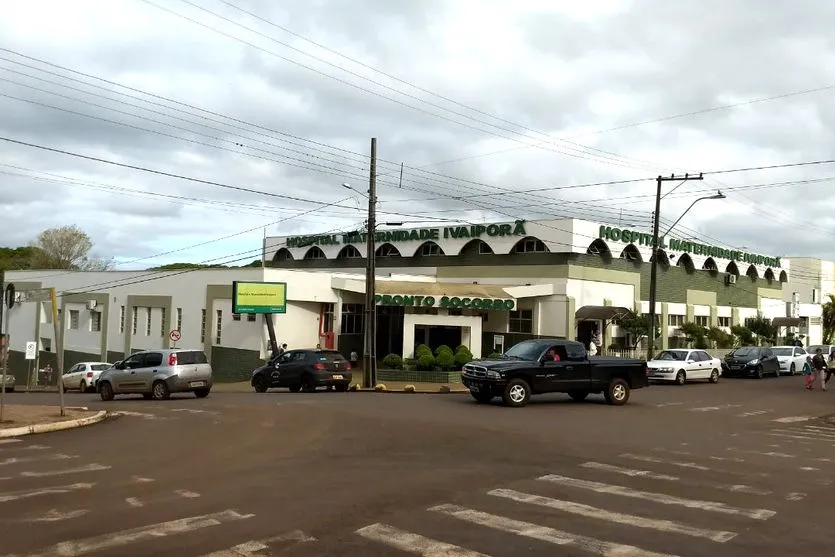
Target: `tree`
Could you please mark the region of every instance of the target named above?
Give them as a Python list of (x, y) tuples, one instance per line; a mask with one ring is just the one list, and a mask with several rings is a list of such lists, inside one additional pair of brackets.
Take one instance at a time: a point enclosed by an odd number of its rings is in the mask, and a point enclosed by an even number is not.
[(686, 342), (694, 344), (695, 348), (703, 349), (708, 348), (706, 337), (708, 330), (704, 327), (692, 322), (682, 323), (679, 329), (685, 336)]
[(90, 237), (76, 226), (72, 225), (45, 230), (39, 234), (38, 238), (33, 244), (34, 251), (32, 255), (31, 268), (36, 269), (57, 269), (103, 271), (112, 267), (112, 261), (91, 257), (90, 252), (93, 246)]
[(731, 332), (733, 336), (738, 340), (739, 345), (753, 345), (755, 341), (753, 333), (747, 327), (740, 325), (735, 325), (731, 327)]
[(707, 333), (707, 338), (714, 343), (715, 347), (719, 349), (725, 349), (732, 348), (734, 344), (734, 336), (726, 332), (722, 329), (718, 327), (711, 327)]
[(38, 250), (36, 247), (19, 247), (17, 248), (0, 248), (0, 268), (6, 270), (25, 270), (30, 269), (32, 260)]
[(746, 326), (757, 338), (760, 342), (760, 344), (764, 341), (775, 345), (778, 333), (778, 328), (773, 325), (770, 319), (764, 318), (761, 314), (756, 317), (746, 320)]
[(831, 344), (834, 336), (835, 336), (835, 295), (829, 294), (828, 296), (829, 300), (822, 305), (822, 317), (823, 339), (823, 344)]
[[(648, 314), (632, 314), (618, 319), (618, 326), (635, 338), (635, 348), (640, 342), (642, 337), (648, 337), (650, 332), (650, 323)], [(655, 326), (655, 338), (660, 338), (660, 327)]]

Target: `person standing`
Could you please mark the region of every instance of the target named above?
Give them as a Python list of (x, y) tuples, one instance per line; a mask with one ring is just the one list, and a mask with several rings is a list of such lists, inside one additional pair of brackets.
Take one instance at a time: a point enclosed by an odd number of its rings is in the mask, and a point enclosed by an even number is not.
[(815, 379), (819, 380), (821, 389), (822, 391), (826, 391), (826, 376), (827, 364), (821, 348), (818, 348), (812, 360), (812, 365), (815, 372)]
[(814, 375), (812, 363), (812, 356), (808, 355), (802, 369), (802, 374), (804, 378), (805, 389), (810, 390), (810, 391), (814, 389), (813, 385), (814, 383)]
[(349, 356), (349, 361), (351, 365), (352, 369), (354, 369), (358, 368), (359, 361), (359, 357), (357, 352), (354, 348), (354, 350), (352, 350)]

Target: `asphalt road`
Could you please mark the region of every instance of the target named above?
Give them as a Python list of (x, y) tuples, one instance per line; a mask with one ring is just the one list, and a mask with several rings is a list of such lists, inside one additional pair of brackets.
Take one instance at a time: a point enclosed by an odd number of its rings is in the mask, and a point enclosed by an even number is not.
[[(538, 399), (523, 409), (476, 405), (468, 396), (361, 393), (214, 393), (208, 398), (176, 397), (164, 402), (124, 399), (102, 404), (95, 395), (67, 394), (67, 403), (111, 410), (118, 415), (100, 426), (0, 441), (0, 557), (10, 556), (289, 556), (371, 557), (409, 555), (468, 557), (526, 555), (649, 557), (659, 555), (776, 557), (822, 555), (831, 551), (835, 426), (820, 417), (835, 412), (835, 392), (805, 392), (800, 377), (762, 380), (723, 380), (717, 385), (658, 386), (634, 392), (629, 406), (611, 408), (595, 398), (576, 404), (561, 394)], [(58, 395), (14, 393), (8, 403), (50, 404)]]

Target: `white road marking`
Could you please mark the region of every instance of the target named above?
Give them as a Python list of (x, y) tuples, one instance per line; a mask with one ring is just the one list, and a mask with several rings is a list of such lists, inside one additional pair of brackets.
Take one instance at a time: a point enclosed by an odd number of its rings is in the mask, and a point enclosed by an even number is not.
[(147, 483), (154, 482), (155, 480), (151, 478), (141, 477), (143, 476), (133, 476), (131, 481), (138, 483)]
[[(186, 498), (198, 498), (202, 495), (196, 492), (185, 490), (175, 490), (174, 494), (179, 497)], [(135, 508), (143, 507), (145, 504), (139, 497), (129, 497), (124, 500), (127, 504)], [(164, 498), (151, 501), (155, 503), (171, 500), (173, 497), (164, 497)]]
[(218, 415), (219, 413), (215, 411), (196, 409), (182, 408), (177, 408), (175, 409), (171, 409), (172, 412), (185, 412), (195, 414), (203, 414)]
[(683, 402), (669, 402), (665, 403), (661, 403), (656, 405), (656, 407), (662, 408), (663, 407), (667, 407), (674, 406), (683, 405)]
[(786, 439), (792, 439), (796, 440), (801, 444), (810, 444), (809, 441), (812, 440), (820, 441), (822, 439), (816, 438), (812, 438), (805, 436), (795, 435), (780, 433), (769, 432), (765, 432), (766, 435), (778, 437)]
[(29, 522), (54, 522), (73, 519), (87, 514), (90, 510), (82, 509), (64, 512), (59, 511), (56, 509), (52, 509), (46, 513), (41, 517), (33, 519), (27, 520)]
[(45, 450), (51, 447), (44, 445), (27, 445), (25, 446), (4, 448), (0, 448), (0, 453), (4, 452), (13, 451), (41, 450)]
[[(241, 514), (232, 509), (216, 513), (186, 518), (144, 526), (128, 530), (114, 532), (79, 540), (61, 542), (45, 549), (39, 553), (29, 555), (25, 557), (77, 557), (95, 552), (113, 549), (125, 546), (129, 544), (193, 531), (230, 522), (252, 518), (252, 514)], [(5, 557), (18, 557), (11, 555)]]
[[(709, 455), (706, 457), (711, 460), (724, 461), (728, 461), (738, 463), (743, 463), (746, 461), (744, 459), (736, 457), (722, 457)], [(671, 454), (675, 454), (681, 456), (704, 456), (700, 455), (694, 455), (694, 453), (686, 451), (679, 451), (671, 450), (660, 448), (654, 448), (655, 451), (663, 452), (667, 452)]]
[(821, 435), (815, 432), (796, 430), (773, 430), (771, 433), (792, 437), (792, 438), (810, 441), (826, 441), (835, 442), (835, 437), (826, 435)]
[(125, 502), (129, 504), (131, 506), (135, 508), (143, 507), (145, 505), (138, 498), (130, 497), (125, 499)]
[(653, 529), (664, 532), (706, 538), (719, 543), (724, 543), (734, 538), (737, 534), (733, 532), (711, 530), (692, 527), (678, 522), (660, 519), (653, 519), (610, 511), (583, 504), (529, 494), (507, 489), (496, 489), (487, 493), (494, 496), (502, 497), (519, 502), (533, 504), (574, 514), (588, 518), (593, 518), (642, 528)]
[(783, 417), (772, 420), (772, 421), (782, 423), (792, 423), (809, 421), (815, 419), (814, 417), (810, 416), (792, 416), (788, 417)]
[(120, 410), (118, 411), (113, 411), (112, 414), (114, 416), (120, 416), (137, 417), (142, 418), (148, 420), (166, 420), (170, 418), (160, 416), (150, 413), (145, 413), (130, 411), (126, 411)]
[(835, 438), (835, 430), (828, 428), (816, 428), (812, 426), (804, 426), (800, 427), (793, 427), (773, 430), (773, 431), (799, 433)]
[(175, 490), (175, 492), (174, 493), (181, 497), (186, 498), (199, 498), (200, 494), (198, 493), (186, 490)]
[(290, 544), (303, 543), (316, 541), (316, 538), (309, 536), (299, 529), (279, 536), (263, 540), (253, 540), (242, 543), (227, 549), (213, 552), (202, 557), (269, 557), (270, 554), (261, 553), (270, 549), (270, 545), (283, 542)]
[(807, 495), (804, 493), (797, 492), (793, 492), (786, 495), (786, 500), (793, 501), (798, 501), (804, 499)]
[(355, 532), (358, 536), (383, 544), (401, 551), (426, 557), (490, 557), (489, 555), (478, 552), (402, 530), (386, 524), (376, 523), (360, 529)]
[[(515, 520), (510, 518), (469, 509), (456, 505), (445, 504), (434, 507), (427, 510), (438, 512), (471, 523), (524, 537), (562, 546), (570, 546), (600, 557), (616, 556), (621, 557), (675, 557), (669, 554), (663, 554), (628, 545), (609, 542), (570, 533), (532, 523)], [(452, 552), (445, 555), (457, 555)]]
[(800, 467), (800, 470), (805, 471), (818, 471), (821, 469), (814, 467)]
[(749, 417), (761, 415), (774, 411), (772, 410), (757, 410), (755, 411), (751, 411), (736, 415), (736, 417)]
[(670, 475), (656, 473), (651, 471), (631, 469), (598, 462), (586, 462), (580, 465), (580, 467), (621, 474), (632, 477), (645, 477), (658, 480), (677, 481), (681, 479), (679, 477)]
[(614, 485), (551, 474), (536, 479), (592, 491), (651, 501), (662, 504), (674, 505), (726, 514), (744, 516), (759, 520), (765, 520), (775, 515), (776, 511), (765, 509), (747, 509), (732, 507), (720, 502), (705, 501), (682, 498), (666, 494), (633, 490), (624, 486)]
[(784, 453), (769, 451), (771, 452), (762, 452), (749, 450), (745, 450), (732, 447), (726, 450), (748, 454), (752, 454), (762, 456), (767, 456), (781, 458), (796, 458), (796, 455)]
[(77, 455), (56, 454), (54, 455), (50, 455), (43, 457), (11, 457), (4, 460), (0, 460), (0, 466), (15, 464), (20, 464), (41, 461), (45, 461), (64, 460), (78, 458)]
[(21, 441), (21, 439), (15, 438), (10, 438), (8, 439), (0, 439), (0, 445), (17, 443)]
[(94, 464), (84, 465), (79, 467), (52, 471), (38, 472), (24, 471), (19, 475), (26, 477), (47, 477), (78, 473), (90, 472), (107, 470), (111, 468), (110, 466), (93, 463)]
[(88, 490), (95, 486), (95, 483), (77, 483), (75, 484), (30, 490), (4, 493), (0, 494), (0, 503), (4, 503), (44, 495), (51, 495), (68, 493), (73, 491)]
[(626, 458), (634, 460), (653, 463), (668, 464), (681, 467), (695, 469), (705, 471), (710, 471), (711, 468), (698, 464), (687, 462), (673, 461), (642, 455), (636, 455), (628, 453), (620, 454), (620, 458)]
[(718, 406), (712, 406), (688, 409), (689, 411), (694, 412), (705, 412), (716, 411), (726, 409), (741, 407), (741, 404), (726, 404)]

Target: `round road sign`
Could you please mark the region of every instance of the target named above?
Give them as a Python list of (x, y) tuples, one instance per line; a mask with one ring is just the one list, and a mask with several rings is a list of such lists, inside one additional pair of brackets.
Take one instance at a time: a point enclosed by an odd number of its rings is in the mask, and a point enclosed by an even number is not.
[(181, 336), (181, 334), (179, 330), (175, 329), (170, 332), (169, 337), (171, 341), (176, 342), (180, 340)]

